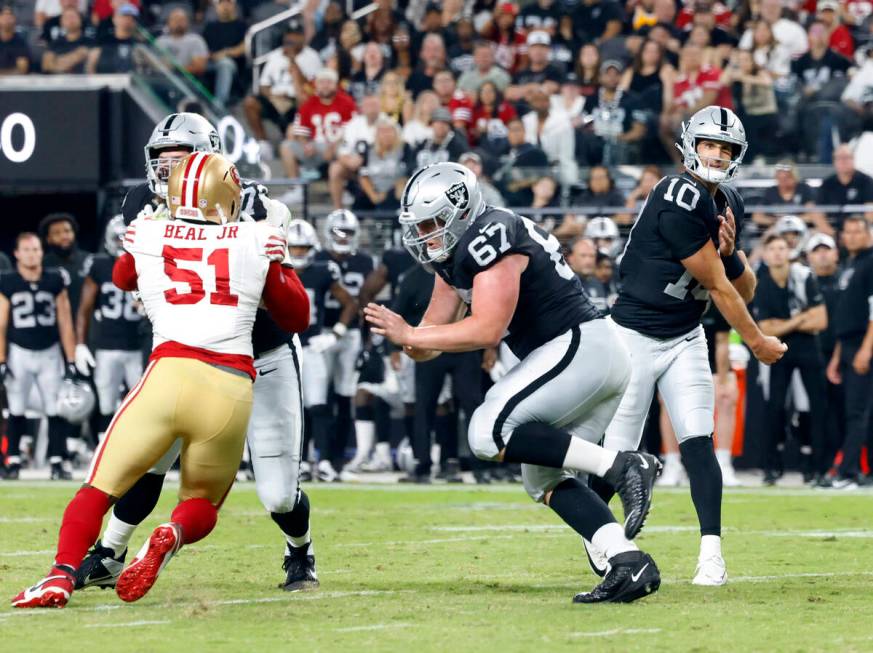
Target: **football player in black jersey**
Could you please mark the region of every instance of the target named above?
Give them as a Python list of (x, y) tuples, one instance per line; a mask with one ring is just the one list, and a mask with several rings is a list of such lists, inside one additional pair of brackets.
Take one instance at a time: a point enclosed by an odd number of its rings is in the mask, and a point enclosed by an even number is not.
[[(742, 253), (735, 248), (736, 226), (742, 222), (744, 207), (737, 191), (721, 183), (732, 179), (747, 148), (744, 126), (732, 111), (711, 105), (697, 112), (684, 127), (681, 146), (686, 172), (663, 178), (651, 191), (631, 231), (620, 264), (620, 294), (610, 313), (616, 329), (632, 355), (633, 373), (626, 393), (606, 433), (604, 447), (621, 451), (634, 451), (638, 448), (654, 390), (660, 392), (678, 440), (701, 529), (701, 548), (694, 584), (719, 586), (727, 580), (720, 544), (722, 477), (712, 444), (714, 393), (706, 344), (700, 320), (710, 298), (761, 362), (770, 364), (780, 359), (787, 347), (776, 338), (762, 334), (745, 307), (754, 294), (755, 276)], [(589, 556), (596, 565), (605, 562), (597, 550), (589, 547)], [(609, 489), (600, 487), (599, 491), (608, 497)]]
[[(338, 471), (343, 467), (345, 447), (353, 427), (352, 401), (357, 389), (357, 362), (362, 349), (362, 335), (358, 320), (354, 319), (348, 328), (338, 321), (342, 309), (338, 301), (331, 296), (325, 301), (324, 333), (310, 338), (310, 347), (315, 351), (324, 351), (327, 367), (327, 381), (333, 388), (336, 404), (336, 419), (329, 459), (322, 458), (319, 462), (318, 473), (321, 480), (339, 480)], [(350, 210), (341, 209), (332, 212), (325, 218), (324, 233), (325, 250), (316, 253), (316, 260), (332, 262), (339, 267), (342, 285), (353, 298), (357, 298), (366, 278), (375, 268), (372, 256), (358, 251), (360, 232), (359, 220)], [(371, 420), (368, 434), (362, 433), (372, 447), (373, 435)]]
[[(281, 330), (265, 310), (259, 308), (253, 330), (254, 365), (258, 373), (254, 385), (254, 400), (247, 438), (259, 499), (285, 536), (286, 546), (284, 561), (285, 579), (280, 586), (289, 591), (316, 588), (318, 584), (314, 554), (311, 542), (308, 497), (298, 484), (303, 438), (302, 391), (299, 338)], [(204, 117), (190, 113), (170, 114), (157, 124), (145, 149), (148, 182), (131, 189), (121, 206), (126, 225), (139, 216), (150, 215), (158, 219), (169, 218), (166, 206), (167, 182), (174, 163), (193, 151), (221, 152), (220, 140), (214, 127)], [(135, 529), (151, 512), (157, 503), (165, 475), (179, 455), (180, 441), (115, 504), (102, 536), (77, 570), (76, 589), (91, 586), (113, 587), (122, 569), (129, 541)], [(286, 227), (291, 218), (286, 206), (269, 198), (265, 187), (254, 182), (242, 180), (242, 219), (267, 220)]]
[[(110, 220), (105, 230), (104, 245), (106, 253), (94, 256), (87, 267), (76, 319), (77, 344), (75, 362), (80, 374), (88, 377), (93, 370), (101, 418), (98, 433), (104, 433), (121, 399), (119, 389), (123, 383), (129, 390), (135, 386), (143, 371), (143, 363), (140, 348), (139, 325), (143, 317), (136, 307), (134, 296), (119, 289), (112, 281), (112, 270), (115, 260), (121, 253), (121, 239), (125, 230), (123, 216), (119, 215)], [(92, 355), (88, 345), (92, 315), (97, 324), (96, 334), (91, 334), (97, 357)]]
[[(651, 491), (660, 465), (653, 455), (604, 450), (596, 444), (615, 412), (630, 376), (630, 358), (611, 328), (583, 293), (579, 280), (562, 257), (559, 242), (530, 221), (509, 211), (484, 205), (476, 176), (465, 167), (452, 163), (438, 163), (421, 169), (410, 178), (403, 195), (400, 218), (405, 244), (420, 263), (436, 271), (432, 299), (418, 327), (412, 327), (389, 308), (370, 303), (364, 312), (373, 329), (404, 348), (414, 360), (431, 360), (443, 352), (474, 351), (506, 343), (521, 362), (493, 386), (471, 418), (468, 436), (470, 447), (478, 458), (521, 464), (525, 489), (534, 500), (545, 503), (584, 538), (607, 548), (611, 569), (602, 583), (591, 592), (576, 595), (574, 602), (631, 601), (656, 591), (661, 581), (655, 562), (629, 540), (639, 532), (651, 503)], [(581, 473), (598, 475), (618, 485), (627, 518), (623, 529), (616, 521), (606, 504), (576, 476)]]
[(7, 433), (8, 443), (8, 467), (5, 478), (17, 479), (21, 465), (19, 441), (26, 427), (25, 413), (34, 385), (39, 393), (43, 412), (48, 418), (48, 455), (52, 480), (67, 480), (72, 477), (66, 466), (67, 451), (66, 440), (68, 425), (57, 413), (57, 400), (62, 378), (75, 376), (75, 337), (68, 293), (69, 279), (64, 269), (43, 267), (43, 252), (39, 237), (30, 231), (18, 235), (14, 254), (17, 262), (16, 270), (0, 274), (0, 377), (5, 382), (9, 413)]
[[(314, 259), (319, 249), (319, 242), (314, 227), (306, 221), (297, 219), (290, 222), (287, 239), (289, 259), (309, 295), (311, 313), (309, 327), (300, 337), (303, 348), (303, 397), (307, 428), (304, 449), (304, 457), (308, 450), (308, 443), (313, 440), (322, 458), (328, 461), (333, 453), (334, 439), (330, 437), (331, 416), (328, 406), (328, 371), (324, 350), (311, 346), (312, 338), (321, 338), (325, 317), (327, 300), (331, 298), (342, 307), (337, 324), (347, 328), (355, 318), (359, 305), (341, 283), (341, 271), (334, 261), (319, 261)], [(308, 462), (303, 460), (301, 475), (310, 476)], [(329, 477), (319, 477), (323, 480), (336, 480)]]

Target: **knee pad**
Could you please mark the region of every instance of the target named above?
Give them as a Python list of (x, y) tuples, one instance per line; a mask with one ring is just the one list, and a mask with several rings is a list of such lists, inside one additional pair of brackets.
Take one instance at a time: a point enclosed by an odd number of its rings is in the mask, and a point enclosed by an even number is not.
[(714, 431), (714, 415), (712, 410), (704, 408), (696, 408), (691, 410), (684, 416), (680, 425), (676, 430), (677, 441), (681, 443), (696, 437), (709, 437)]
[(493, 420), (487, 419), (483, 417), (479, 409), (473, 415), (470, 421), (468, 432), (468, 442), (471, 452), (478, 458), (484, 460), (494, 460), (499, 452), (492, 434)]

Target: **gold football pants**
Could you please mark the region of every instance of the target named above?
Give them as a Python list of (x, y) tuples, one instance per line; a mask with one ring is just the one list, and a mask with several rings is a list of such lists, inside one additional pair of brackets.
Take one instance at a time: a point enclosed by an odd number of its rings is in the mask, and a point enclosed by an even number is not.
[(114, 497), (120, 497), (168, 451), (178, 437), (182, 442), (179, 500), (204, 497), (218, 507), (233, 484), (242, 456), (248, 422), (252, 406), (252, 383), (249, 378), (233, 374), (197, 360), (185, 358), (161, 358), (149, 364), (140, 381), (122, 402), (93, 458), (86, 483)]

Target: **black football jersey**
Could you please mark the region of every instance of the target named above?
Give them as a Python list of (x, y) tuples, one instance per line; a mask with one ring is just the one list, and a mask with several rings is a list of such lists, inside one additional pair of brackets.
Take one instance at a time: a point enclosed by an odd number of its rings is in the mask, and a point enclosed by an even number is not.
[[(373, 257), (359, 252), (348, 256), (340, 257), (334, 257), (329, 251), (323, 250), (316, 253), (316, 261), (333, 262), (338, 266), (341, 284), (353, 298), (357, 298), (366, 278), (375, 269)], [(323, 327), (329, 328), (337, 323), (342, 310), (340, 302), (330, 295), (325, 299), (325, 311)], [(357, 317), (350, 326), (359, 327)]]
[(504, 339), (517, 358), (522, 359), (535, 349), (573, 327), (601, 316), (585, 294), (577, 276), (565, 261), (558, 240), (540, 228), (531, 220), (504, 209), (489, 207), (475, 220), (461, 237), (447, 261), (433, 264), (434, 271), (447, 283), (453, 287), (466, 304), (471, 305), (474, 278), (479, 273), (488, 269), (504, 256), (511, 254), (520, 254), (529, 258), (529, 264), (521, 276), (518, 302)]
[(319, 334), (324, 326), (324, 319), (326, 311), (325, 306), (328, 298), (332, 298), (331, 289), (334, 283), (341, 282), (339, 267), (332, 261), (314, 261), (304, 269), (298, 271), (301, 281), (309, 297), (310, 305), (310, 324), (305, 333), (301, 334), (301, 341), (305, 344), (311, 336)]
[(729, 204), (736, 220), (738, 240), (744, 218), (744, 206), (737, 190), (721, 185), (714, 198), (703, 184), (687, 172), (680, 175), (670, 175), (659, 181), (649, 195), (630, 233), (619, 267), (620, 293), (610, 315), (618, 324), (654, 338), (672, 338), (687, 333), (697, 326), (709, 302), (709, 294), (682, 264), (681, 260), (695, 254), (710, 240), (718, 249), (719, 216)]
[(392, 248), (385, 251), (382, 256), (382, 264), (386, 267), (388, 280), (387, 296), (389, 303), (393, 303), (396, 298), (399, 286), (401, 276), (417, 264), (416, 262), (406, 249), (402, 247), (400, 248)]
[(139, 326), (142, 316), (135, 307), (135, 301), (132, 293), (120, 290), (112, 281), (112, 269), (115, 261), (108, 255), (98, 254), (92, 258), (90, 266), (86, 270), (86, 277), (91, 279), (97, 286), (98, 293), (94, 311), (95, 331), (93, 342), (96, 349), (136, 351), (140, 347)]
[[(149, 187), (148, 183), (144, 183), (132, 188), (125, 197), (122, 204), (122, 213), (125, 225), (129, 225), (146, 206), (151, 206), (153, 210), (158, 208), (164, 201), (154, 195)], [(248, 180), (241, 180), (242, 191), (241, 198), (241, 210), (257, 221), (267, 218), (267, 209), (263, 200), (269, 195), (266, 187), (254, 181)]]
[(33, 282), (27, 281), (16, 271), (0, 273), (0, 292), (10, 302), (7, 332), (7, 342), (32, 350), (42, 350), (52, 346), (60, 341), (57, 320), (57, 296), (69, 286), (69, 280), (65, 272), (57, 268), (44, 269), (40, 280)]

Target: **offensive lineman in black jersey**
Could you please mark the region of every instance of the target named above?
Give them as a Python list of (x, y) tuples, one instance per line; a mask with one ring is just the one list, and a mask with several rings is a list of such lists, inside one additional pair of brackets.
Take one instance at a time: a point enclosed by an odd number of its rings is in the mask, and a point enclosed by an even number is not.
[[(94, 255), (86, 267), (76, 320), (77, 343), (76, 348), (76, 365), (81, 375), (89, 376), (93, 372), (101, 417), (99, 433), (104, 433), (121, 399), (119, 389), (123, 383), (129, 390), (134, 387), (142, 374), (143, 366), (140, 345), (139, 327), (142, 317), (136, 306), (133, 294), (122, 291), (112, 282), (112, 270), (115, 260), (121, 253), (121, 239), (125, 230), (123, 216), (117, 215), (107, 225), (104, 238), (105, 254)], [(93, 338), (96, 358), (87, 346), (92, 316), (97, 324)]]
[[(534, 500), (545, 503), (582, 537), (607, 548), (611, 569), (604, 581), (589, 593), (577, 594), (573, 602), (632, 601), (656, 591), (661, 581), (655, 562), (630, 541), (641, 528), (651, 502), (651, 491), (660, 465), (654, 455), (607, 451), (596, 444), (613, 415), (630, 376), (630, 359), (611, 329), (584, 294), (577, 278), (561, 255), (559, 242), (526, 218), (484, 204), (477, 179), (469, 169), (454, 163), (439, 163), (421, 169), (410, 178), (403, 195), (400, 219), (406, 246), (422, 265), (433, 267), (437, 274), (430, 303), (419, 326), (414, 328), (387, 307), (369, 303), (364, 312), (374, 331), (386, 336), (416, 360), (429, 360), (444, 352), (470, 351), (497, 346), (503, 339), (521, 361), (489, 390), (484, 401), (472, 415), (468, 435), (470, 448), (479, 458), (521, 464), (525, 489)], [(624, 529), (618, 524), (606, 504), (576, 477), (579, 472), (600, 476), (619, 486), (626, 517)]]
[[(286, 538), (286, 547), (283, 565), (285, 580), (279, 585), (290, 592), (319, 586), (311, 540), (308, 497), (298, 484), (303, 432), (299, 339), (281, 330), (264, 309), (258, 309), (253, 332), (253, 349), (257, 374), (247, 440), (260, 500)], [(165, 202), (169, 175), (175, 165), (192, 151), (221, 152), (220, 138), (214, 127), (201, 115), (190, 113), (170, 114), (156, 125), (145, 151), (148, 182), (132, 189), (125, 198), (122, 208), (125, 225), (146, 214), (161, 220), (169, 217)], [(91, 586), (113, 587), (122, 569), (128, 543), (136, 527), (151, 513), (158, 501), (165, 475), (179, 455), (181, 440), (116, 503), (102, 535), (76, 572), (76, 589)], [(269, 198), (265, 187), (254, 182), (242, 180), (242, 219), (267, 220), (286, 227), (290, 217), (287, 207)]]
[[(336, 405), (336, 419), (328, 460), (324, 456), (317, 467), (320, 480), (331, 481), (339, 480), (338, 472), (342, 469), (345, 447), (353, 425), (352, 401), (357, 391), (357, 362), (362, 349), (362, 333), (356, 317), (347, 327), (339, 321), (342, 306), (332, 297), (327, 298), (323, 327), (325, 332), (310, 339), (310, 346), (313, 350), (324, 352), (327, 368), (327, 383), (332, 384)], [(343, 286), (353, 298), (357, 298), (366, 278), (374, 268), (374, 262), (371, 256), (358, 251), (360, 226), (357, 217), (350, 210), (340, 209), (330, 213), (325, 219), (324, 232), (325, 249), (316, 253), (316, 260), (333, 262), (339, 269)]]
[[(309, 296), (311, 313), (309, 327), (300, 337), (303, 348), (303, 395), (306, 430), (303, 452), (307, 453), (308, 443), (313, 440), (323, 459), (330, 460), (333, 440), (330, 436), (331, 418), (327, 403), (328, 379), (328, 370), (323, 350), (312, 347), (311, 340), (322, 335), (328, 298), (332, 299), (342, 307), (337, 323), (347, 328), (355, 318), (359, 305), (342, 284), (339, 266), (333, 261), (314, 260), (320, 245), (313, 225), (298, 219), (289, 224), (287, 240), (289, 259)], [(312, 478), (308, 463), (304, 459), (301, 463), (301, 476)]]
[(30, 231), (18, 235), (14, 254), (17, 262), (16, 270), (0, 273), (0, 378), (5, 382), (9, 413), (7, 433), (8, 443), (8, 467), (5, 478), (18, 479), (21, 463), (18, 443), (26, 427), (25, 413), (34, 385), (40, 395), (42, 411), (48, 418), (48, 454), (52, 480), (69, 480), (71, 475), (64, 465), (67, 454), (66, 442), (67, 424), (57, 413), (57, 400), (62, 378), (75, 377), (75, 339), (68, 291), (69, 281), (65, 271), (57, 268), (42, 268), (43, 252), (39, 237)]
[[(742, 253), (735, 249), (737, 219), (741, 225), (744, 208), (739, 194), (729, 186), (719, 185), (733, 177), (747, 148), (745, 132), (739, 119), (729, 110), (712, 105), (697, 112), (684, 127), (681, 146), (686, 172), (662, 178), (650, 193), (629, 236), (620, 265), (621, 291), (610, 315), (633, 360), (633, 372), (628, 389), (606, 433), (604, 447), (620, 451), (635, 451), (639, 445), (654, 390), (659, 390), (676, 434), (701, 528), (701, 547), (694, 585), (723, 585), (727, 579), (720, 545), (722, 477), (713, 447), (714, 392), (701, 318), (710, 298), (761, 362), (770, 364), (780, 359), (786, 348), (782, 342), (760, 332), (745, 306), (754, 296), (755, 276)], [(601, 567), (605, 562), (597, 547), (586, 544), (593, 567)], [(611, 495), (609, 488), (598, 487), (605, 499)]]

